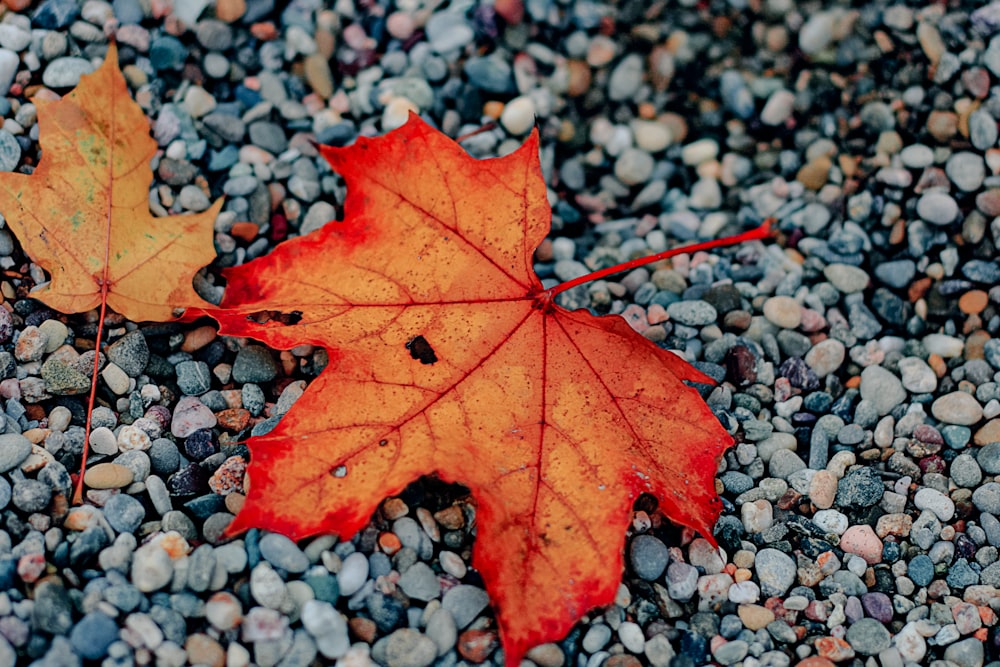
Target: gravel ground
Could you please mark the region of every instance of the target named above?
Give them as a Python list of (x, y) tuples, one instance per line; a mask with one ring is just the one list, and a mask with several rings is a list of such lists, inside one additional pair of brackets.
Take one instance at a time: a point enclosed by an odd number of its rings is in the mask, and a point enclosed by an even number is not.
[[(220, 298), (219, 268), (244, 262), (337, 216), (344, 183), (318, 159), (311, 140), (338, 146), (400, 126), (412, 109), (453, 137), (490, 125), (462, 143), (476, 156), (507, 155), (538, 122), (554, 233), (536, 252), (538, 274), (554, 282), (683, 242), (742, 230), (771, 215), (779, 219), (780, 242), (685, 256), (567, 293), (565, 305), (624, 316), (639, 333), (682, 354), (721, 383), (705, 397), (739, 444), (724, 456), (717, 484), (726, 508), (714, 531), (723, 551), (668, 523), (649, 497), (637, 502), (616, 604), (591, 612), (564, 641), (535, 648), (527, 657), (539, 667), (724, 666), (980, 667), (1000, 660), (1000, 342), (1000, 275), (996, 247), (1000, 234), (1000, 4), (951, 2), (915, 8), (882, 0), (860, 6), (783, 0), (677, 2), (337, 0), (173, 0), (6, 1), (0, 25), (0, 169), (30, 173), (38, 158), (36, 112), (27, 100), (43, 86), (63, 94), (104, 57), (108, 35), (116, 35), (125, 74), (159, 144), (149, 205), (157, 215), (203, 210), (220, 194), (227, 200), (216, 226), (217, 261), (195, 284), (208, 300)], [(24, 296), (43, 275), (0, 228), (0, 388), (7, 425), (0, 441), (0, 665), (205, 665), (425, 667), (503, 661), (482, 580), (470, 566), (476, 511), (463, 489), (424, 479), (385, 503), (367, 528), (348, 542), (326, 535), (301, 544), (255, 531), (225, 544), (220, 535), (241, 504), (246, 435), (273, 426), (326, 363), (325, 351), (304, 347), (283, 353), (217, 336), (210, 326), (111, 321), (93, 435), (84, 443), (85, 400), (77, 394), (92, 365), (96, 315), (65, 317)], [(86, 443), (91, 457), (86, 505), (69, 507), (70, 479)]]

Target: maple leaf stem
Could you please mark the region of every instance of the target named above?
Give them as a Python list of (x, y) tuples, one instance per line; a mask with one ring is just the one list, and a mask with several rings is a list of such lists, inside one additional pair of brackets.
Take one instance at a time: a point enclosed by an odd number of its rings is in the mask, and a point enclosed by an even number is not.
[(757, 228), (735, 235), (703, 242), (681, 246), (599, 270), (565, 282), (548, 289), (543, 293), (545, 301), (550, 302), (558, 294), (585, 283), (603, 278), (678, 255), (734, 245), (756, 240), (762, 240), (772, 236), (772, 226), (777, 221), (773, 218), (768, 218)]
[(89, 394), (85, 427), (85, 434), (79, 475), (73, 496), (73, 505), (83, 504), (83, 488), (89, 448), (89, 440), (92, 427), (92, 417), (96, 396), (100, 365), (100, 352), (102, 339), (103, 327), (105, 321), (107, 302), (107, 281), (102, 281), (101, 304), (95, 341), (95, 352), (91, 383)]

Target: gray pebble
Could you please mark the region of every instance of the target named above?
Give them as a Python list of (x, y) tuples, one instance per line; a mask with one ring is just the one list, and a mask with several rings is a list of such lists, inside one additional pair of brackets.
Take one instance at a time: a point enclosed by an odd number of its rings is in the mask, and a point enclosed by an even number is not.
[(486, 592), (482, 589), (471, 585), (459, 584), (446, 592), (442, 600), (442, 607), (451, 613), (458, 629), (464, 629), (489, 605), (489, 598)]
[(23, 463), (31, 453), (31, 442), (23, 436), (17, 433), (8, 433), (4, 434), (0, 434), (0, 473), (7, 472), (15, 468)]
[(93, 69), (92, 63), (87, 59), (76, 57), (61, 57), (50, 62), (46, 67), (42, 76), (42, 83), (51, 88), (68, 88), (76, 86), (79, 82), (82, 75), (91, 73)]
[(261, 556), (276, 568), (292, 573), (302, 573), (309, 567), (309, 560), (300, 548), (286, 536), (276, 533), (268, 533), (260, 539), (259, 546)]
[(122, 493), (111, 497), (105, 505), (104, 510), (105, 517), (113, 529), (119, 533), (131, 533), (138, 529), (145, 516), (145, 510), (141, 502), (129, 495)]

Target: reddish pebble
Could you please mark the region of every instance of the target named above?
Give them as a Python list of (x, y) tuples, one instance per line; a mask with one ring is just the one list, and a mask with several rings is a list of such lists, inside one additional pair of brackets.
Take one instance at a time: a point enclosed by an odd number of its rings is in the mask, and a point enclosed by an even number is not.
[(244, 477), (246, 472), (247, 465), (245, 460), (240, 456), (234, 456), (228, 458), (215, 472), (209, 480), (209, 486), (213, 492), (219, 495), (225, 495), (242, 490)]
[(498, 645), (497, 635), (494, 631), (486, 630), (468, 630), (459, 635), (457, 647), (459, 654), (465, 659), (477, 664), (483, 662), (491, 655)]
[(819, 656), (827, 659), (833, 662), (839, 662), (851, 659), (855, 656), (854, 649), (843, 639), (831, 636), (829, 637), (820, 637), (815, 642), (815, 647)]
[(18, 574), (22, 580), (28, 583), (32, 583), (36, 581), (45, 570), (46, 562), (43, 554), (34, 553), (24, 555), (18, 560), (17, 569)]
[(881, 562), (883, 545), (872, 527), (867, 525), (850, 526), (841, 537), (839, 546), (843, 551), (857, 555), (863, 558), (868, 564), (873, 565)]
[(796, 667), (833, 667), (833, 662), (828, 659), (821, 656), (811, 656), (799, 662)]
[(621, 315), (636, 332), (641, 334), (650, 327), (645, 310), (643, 307), (636, 304), (629, 304)]
[(249, 411), (243, 408), (229, 408), (216, 413), (216, 417), (220, 426), (225, 429), (237, 432), (246, 428), (249, 424), (251, 417)]
[(666, 310), (662, 305), (653, 303), (649, 306), (646, 314), (647, 322), (651, 325), (660, 324), (666, 322), (669, 318)]

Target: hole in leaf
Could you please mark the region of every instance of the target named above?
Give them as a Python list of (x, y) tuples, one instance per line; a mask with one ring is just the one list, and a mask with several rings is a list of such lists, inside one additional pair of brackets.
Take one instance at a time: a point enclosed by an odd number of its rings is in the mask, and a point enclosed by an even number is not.
[(268, 310), (263, 310), (247, 315), (247, 319), (253, 321), (258, 324), (264, 324), (273, 323), (288, 326), (297, 324), (301, 321), (303, 313), (297, 310), (286, 313), (280, 311)]
[(346, 477), (348, 471), (346, 465), (339, 465), (331, 470), (330, 474), (336, 478), (342, 478)]
[(418, 335), (406, 343), (406, 347), (409, 351), (412, 359), (418, 360), (425, 365), (431, 365), (439, 360), (430, 344), (422, 335)]

